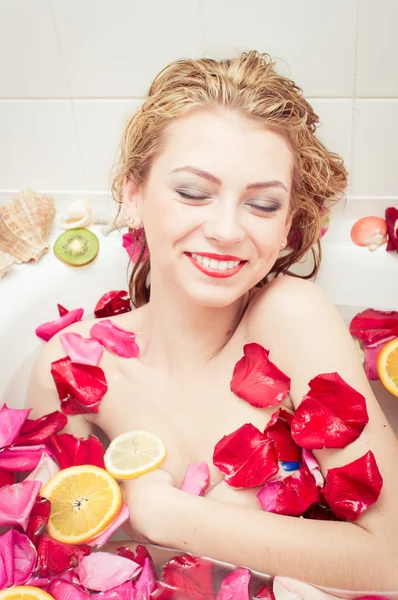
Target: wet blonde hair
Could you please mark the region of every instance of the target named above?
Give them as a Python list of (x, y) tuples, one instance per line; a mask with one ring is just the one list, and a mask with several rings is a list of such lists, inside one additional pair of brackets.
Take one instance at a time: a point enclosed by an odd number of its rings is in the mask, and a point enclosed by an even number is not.
[[(164, 132), (171, 120), (185, 115), (195, 109), (217, 109), (224, 108), (235, 111), (241, 115), (284, 136), (294, 156), (294, 161), (290, 207), (293, 218), (288, 238), (289, 251), (279, 257), (266, 277), (256, 285), (260, 287), (266, 283), (270, 275), (291, 274), (289, 268), (311, 250), (313, 258), (313, 267), (310, 273), (302, 277), (306, 279), (314, 277), (319, 269), (321, 257), (320, 232), (322, 217), (328, 214), (331, 205), (343, 196), (347, 183), (347, 174), (342, 159), (336, 154), (328, 151), (315, 135), (319, 119), (310, 105), (304, 98), (301, 89), (291, 80), (277, 73), (274, 69), (275, 63), (268, 54), (255, 51), (242, 52), (237, 58), (218, 60), (208, 58), (176, 60), (164, 68), (156, 77), (150, 87), (147, 99), (128, 121), (123, 132), (112, 182), (112, 194), (117, 203), (122, 203), (125, 176), (134, 181), (139, 186), (146, 184), (153, 160), (164, 150)], [(150, 269), (150, 257), (144, 259), (146, 244), (144, 235), (144, 245), (131, 274), (129, 288), (131, 298), (136, 308), (149, 302), (150, 286), (145, 285)]]

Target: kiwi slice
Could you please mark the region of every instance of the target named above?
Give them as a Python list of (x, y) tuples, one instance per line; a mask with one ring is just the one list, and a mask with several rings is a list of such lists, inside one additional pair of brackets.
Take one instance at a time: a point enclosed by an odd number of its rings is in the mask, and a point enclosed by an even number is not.
[(87, 264), (94, 260), (98, 253), (99, 249), (99, 241), (96, 235), (92, 232), (85, 228), (70, 229), (61, 234), (55, 241), (53, 249), (55, 256), (60, 260), (69, 265), (76, 266), (82, 266)]

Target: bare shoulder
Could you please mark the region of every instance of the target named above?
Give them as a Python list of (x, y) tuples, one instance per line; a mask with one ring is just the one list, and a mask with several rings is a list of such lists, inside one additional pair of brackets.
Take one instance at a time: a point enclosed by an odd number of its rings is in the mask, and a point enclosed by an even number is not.
[[(60, 402), (51, 372), (51, 364), (67, 355), (62, 345), (60, 338), (61, 334), (69, 332), (77, 333), (85, 337), (89, 337), (92, 326), (104, 319), (92, 319), (87, 319), (74, 323), (63, 329), (52, 337), (48, 342), (41, 342), (43, 344), (32, 370), (26, 402), (27, 406), (32, 408), (31, 418), (37, 418), (43, 415), (60, 409)], [(66, 429), (76, 435), (85, 436), (89, 434), (91, 430), (91, 424), (83, 415), (69, 416), (69, 423)], [(124, 314), (111, 317), (112, 322), (121, 327), (128, 328), (129, 320), (127, 316), (131, 313)], [(111, 366), (107, 364), (106, 371), (108, 372)]]

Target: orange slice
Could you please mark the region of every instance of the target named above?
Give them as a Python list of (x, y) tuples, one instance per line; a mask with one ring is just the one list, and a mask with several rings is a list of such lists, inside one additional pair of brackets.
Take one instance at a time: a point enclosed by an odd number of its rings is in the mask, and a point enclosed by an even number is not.
[(39, 588), (31, 586), (16, 586), (4, 590), (0, 592), (0, 600), (54, 600), (54, 597)]
[(388, 342), (380, 351), (377, 357), (377, 371), (380, 379), (386, 389), (394, 395), (398, 397), (398, 337)]
[(62, 542), (72, 544), (79, 544), (89, 541), (106, 529), (119, 513), (122, 505), (122, 495), (119, 485), (111, 475), (104, 469), (91, 465), (83, 465), (66, 468), (60, 471), (44, 485), (39, 494), (51, 501), (51, 511), (47, 527), (48, 533), (55, 539)]
[(159, 437), (154, 434), (147, 431), (139, 430), (134, 430), (120, 435), (113, 440), (108, 447), (105, 453), (104, 459), (105, 467), (109, 473), (118, 479), (130, 479), (135, 478), (157, 468), (164, 459), (166, 455), (166, 451), (163, 443)]

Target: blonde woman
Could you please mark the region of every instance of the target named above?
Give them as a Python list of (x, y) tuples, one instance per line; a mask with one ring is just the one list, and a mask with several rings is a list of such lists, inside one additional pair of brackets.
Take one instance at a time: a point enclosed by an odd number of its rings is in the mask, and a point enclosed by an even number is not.
[[(116, 324), (137, 333), (140, 357), (130, 361), (106, 352), (101, 364), (108, 380), (108, 391), (101, 401), (99, 412), (69, 417), (68, 431), (86, 437), (95, 426), (111, 439), (130, 429), (146, 429), (158, 435), (164, 441), (168, 454), (160, 469), (124, 484), (125, 498), (132, 507), (132, 538), (249, 568), (272, 575), (284, 575), (321, 586), (351, 590), (398, 590), (397, 441), (368, 383), (351, 338), (336, 308), (315, 283), (292, 275), (288, 269), (310, 250), (313, 256), (313, 269), (307, 279), (314, 276), (320, 263), (320, 220), (345, 190), (347, 174), (340, 158), (327, 150), (315, 135), (318, 118), (294, 82), (277, 74), (269, 56), (252, 51), (230, 60), (182, 59), (167, 66), (153, 81), (147, 99), (126, 124), (113, 183), (114, 198), (121, 204), (132, 230), (139, 230), (145, 242), (132, 274), (129, 291), (137, 310), (112, 318)], [(226, 484), (223, 474), (213, 464), (213, 449), (221, 438), (249, 422), (262, 431), (280, 405), (295, 411), (308, 389), (308, 382), (319, 374), (336, 372), (350, 385), (365, 396), (369, 422), (358, 439), (344, 448), (313, 451), (324, 477), (329, 469), (350, 463), (371, 449), (384, 481), (380, 496), (355, 522), (310, 520), (263, 511), (256, 496), (259, 487), (240, 491)], [(256, 408), (238, 398), (230, 389), (231, 375), (246, 343), (256, 342), (269, 350), (271, 359), (291, 380), (291, 392), (278, 406)], [(30, 398), (37, 416), (60, 407), (49, 365), (65, 354), (57, 336), (46, 345), (33, 373)], [(206, 460), (210, 468), (211, 484), (206, 496), (198, 497), (178, 490), (188, 465)], [(87, 336), (93, 322), (85, 320), (68, 328)]]

